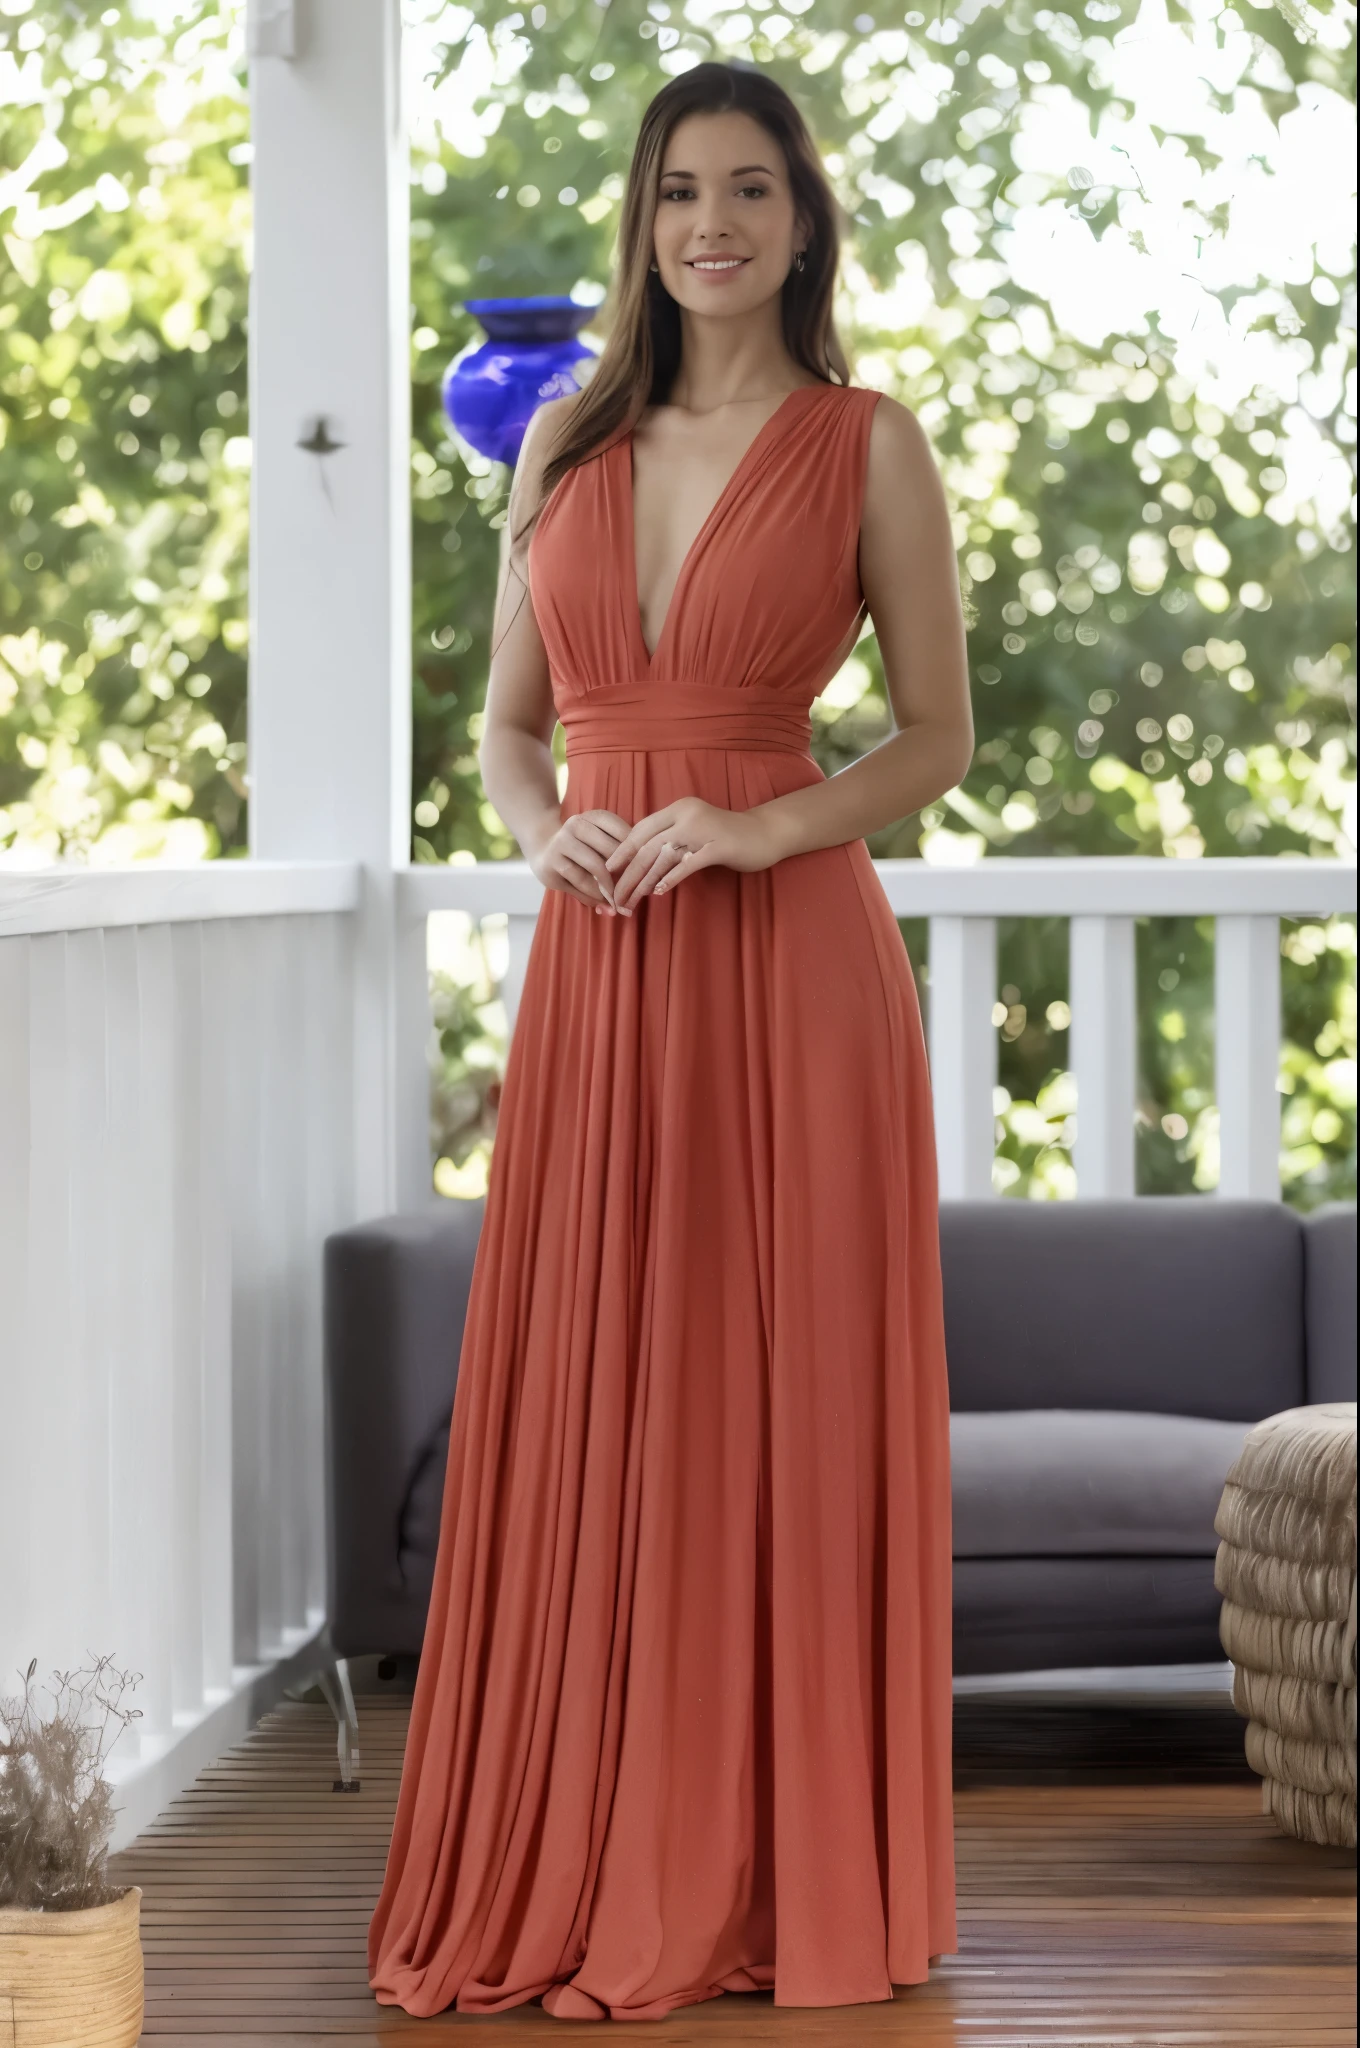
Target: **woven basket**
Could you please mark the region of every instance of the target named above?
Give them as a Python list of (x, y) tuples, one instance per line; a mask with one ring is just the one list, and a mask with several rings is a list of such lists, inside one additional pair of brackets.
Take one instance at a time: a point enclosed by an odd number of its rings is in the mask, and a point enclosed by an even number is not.
[(141, 1889), (131, 1885), (118, 1899), (101, 1906), (70, 1911), (0, 1908), (0, 2043), (5, 2048), (135, 2048), (142, 2030), (144, 2010), (144, 1970), (139, 1928)]
[(1298, 1408), (1270, 1417), (1252, 1429), (1228, 1477), (1214, 1526), (1220, 1537), (1214, 1580), (1223, 1598), (1219, 1637), (1235, 1667), (1233, 1700), (1246, 1719), (1246, 1760), (1263, 1781), (1263, 1804), (1285, 1831), (1302, 1839), (1349, 1848), (1356, 1843), (1356, 1405), (1337, 1403)]

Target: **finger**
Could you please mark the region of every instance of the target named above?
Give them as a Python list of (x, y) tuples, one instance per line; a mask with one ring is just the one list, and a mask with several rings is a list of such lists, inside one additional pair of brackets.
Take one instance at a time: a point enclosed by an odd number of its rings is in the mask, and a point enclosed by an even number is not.
[(557, 884), (594, 908), (603, 904), (612, 910), (613, 906), (609, 898), (604, 896), (599, 881), (588, 869), (579, 865), (564, 852), (558, 851), (554, 873), (560, 879)]
[(664, 837), (656, 837), (643, 846), (635, 859), (621, 877), (616, 878), (614, 884), (614, 900), (616, 907), (625, 911), (642, 891), (643, 879), (654, 880), (680, 857), (667, 844)]
[(638, 853), (647, 842), (661, 837), (673, 822), (672, 815), (673, 807), (668, 807), (636, 822), (623, 840), (609, 856), (607, 864), (615, 875), (619, 874)]
[(627, 907), (631, 909), (637, 902), (648, 895), (657, 893), (664, 879), (676, 871), (682, 857), (674, 853), (663, 853), (643, 875), (630, 896)]
[(659, 850), (660, 841), (652, 841), (639, 848), (623, 872), (614, 877), (613, 888), (615, 906), (626, 915), (641, 878), (649, 872), (655, 861)]
[(567, 822), (572, 826), (572, 838), (581, 850), (572, 856), (586, 862), (588, 848), (590, 871), (597, 873), (604, 893), (612, 904), (614, 876), (607, 863), (610, 855), (615, 851), (620, 837), (626, 838), (629, 829), (621, 819), (616, 821), (617, 837), (613, 829), (583, 815)]
[(603, 855), (590, 846), (583, 844), (576, 834), (571, 839), (565, 842), (560, 849), (560, 858), (569, 860), (577, 867), (593, 877), (596, 887), (596, 893), (604, 896), (605, 900), (612, 904), (614, 899), (614, 882), (605, 865)]
[(596, 820), (608, 830), (616, 841), (626, 836), (630, 829), (630, 823), (615, 812), (597, 809), (588, 813), (582, 814)]
[(575, 834), (582, 842), (591, 846), (603, 856), (610, 854), (629, 829), (622, 820), (617, 821), (617, 829), (593, 814), (583, 814), (568, 821)]
[(704, 867), (713, 864), (708, 849), (695, 849), (683, 855), (669, 872), (659, 880), (652, 893), (662, 895), (675, 884)]

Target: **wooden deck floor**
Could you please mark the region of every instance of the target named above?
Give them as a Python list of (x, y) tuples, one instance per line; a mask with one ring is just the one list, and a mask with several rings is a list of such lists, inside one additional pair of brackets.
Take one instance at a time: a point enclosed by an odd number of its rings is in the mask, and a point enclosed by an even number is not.
[[(1355, 2042), (1355, 1858), (1283, 1840), (1260, 1811), (1258, 1788), (1236, 1769), (1204, 1761), (1199, 1782), (1170, 1783), (1146, 1761), (1109, 1773), (1088, 1758), (1069, 1772), (1007, 1757), (1004, 1743), (960, 1774), (958, 1832), (962, 1951), (892, 2003), (825, 2010), (775, 2009), (768, 1995), (724, 1996), (655, 2023), (632, 2023), (627, 2038), (709, 2048), (777, 2041), (827, 2048), (882, 2041), (934, 2048), (968, 2042), (992, 2048), (1152, 2048), (1303, 2048)], [(447, 2014), (421, 2021), (375, 2003), (366, 1981), (365, 1930), (383, 1874), (410, 1700), (361, 1696), (362, 1788), (358, 1795), (335, 1795), (334, 1726), (324, 1706), (285, 1701), (110, 1864), (118, 1883), (140, 1883), (148, 1986), (144, 2043), (168, 2048), (301, 2048), (342, 2037), (353, 2048), (385, 2048), (452, 2031), (498, 2045), (601, 2039), (599, 2025), (553, 2021), (535, 2006), (487, 2019)]]

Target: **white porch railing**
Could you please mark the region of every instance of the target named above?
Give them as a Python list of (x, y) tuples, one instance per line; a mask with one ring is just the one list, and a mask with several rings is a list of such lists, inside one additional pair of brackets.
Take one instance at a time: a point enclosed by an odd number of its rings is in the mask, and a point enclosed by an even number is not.
[[(120, 1846), (246, 1728), (314, 1645), (326, 1608), (320, 1245), (326, 1233), (380, 1207), (430, 1201), (427, 918), (435, 909), (507, 914), (511, 942), (504, 994), (513, 1018), (542, 890), (523, 863), (399, 869), (371, 889), (359, 863), (259, 862), (101, 872), (60, 868), (0, 875), (0, 1684), (9, 1693), (32, 1656), (42, 1675), (106, 1650), (143, 1677), (134, 1699), (144, 1716), (113, 1750)], [(966, 871), (889, 861), (878, 868), (896, 915), (929, 918), (929, 1035), (943, 1194), (990, 1195), (996, 1053), (995, 927), (999, 916), (1070, 917), (1072, 1053), (1079, 1095), (1078, 1182), (1081, 1196), (1133, 1192), (1134, 919), (1141, 914), (1217, 917), (1218, 1084), (1224, 1192), (1278, 1196), (1279, 915), (1325, 915), (1354, 908), (1353, 867), (1253, 859), (1181, 862), (1000, 859)], [(390, 1067), (360, 1052), (372, 1018), (386, 1017)], [(365, 1180), (360, 1161), (387, 1152), (389, 1180)]]
[(316, 1638), (326, 1609), (320, 1272), (321, 1238), (353, 1217), (352, 918), (360, 881), (357, 867), (221, 863), (192, 870), (48, 871), (0, 876), (0, 1692), (15, 1693), (31, 1656), (41, 1679), (102, 1652), (143, 1676), (126, 1703), (142, 1711), (111, 1752), (120, 1846), (249, 1726), (267, 1700), (259, 1688)]
[[(1105, 858), (1000, 858), (965, 869), (934, 868), (910, 859), (876, 864), (895, 915), (929, 919), (929, 1045), (941, 1194), (947, 1198), (991, 1195), (998, 1035), (991, 1016), (996, 999), (996, 921), (1000, 917), (1063, 916), (1070, 919), (1070, 1057), (1078, 1098), (1074, 1160), (1080, 1198), (1134, 1194), (1137, 1012), (1134, 921), (1138, 916), (1215, 917), (1216, 1092), (1221, 1134), (1220, 1193), (1279, 1198), (1280, 915), (1329, 915), (1355, 909), (1356, 874), (1353, 864), (1248, 857), (1186, 861), (1118, 856)], [(487, 863), (457, 867), (413, 866), (399, 880), (399, 917), (408, 932), (436, 909), (507, 913), (510, 962), (505, 998), (512, 1018), (542, 891), (524, 863)], [(427, 1002), (419, 947), (403, 947), (401, 1005), (420, 1013)], [(408, 1171), (428, 1177), (423, 1156)]]

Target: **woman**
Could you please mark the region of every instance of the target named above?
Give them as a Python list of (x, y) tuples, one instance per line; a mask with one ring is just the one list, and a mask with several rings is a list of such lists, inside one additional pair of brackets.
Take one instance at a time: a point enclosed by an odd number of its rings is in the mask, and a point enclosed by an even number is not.
[[(379, 2000), (415, 2013), (489, 2012), (539, 1997), (555, 2016), (646, 2019), (725, 1991), (772, 1987), (777, 2005), (885, 2000), (953, 1946), (948, 1428), (931, 1109), (915, 982), (863, 837), (932, 800), (963, 777), (973, 749), (958, 580), (942, 487), (919, 424), (895, 401), (850, 384), (829, 311), (837, 264), (835, 205), (798, 112), (780, 88), (749, 68), (705, 63), (670, 82), (646, 109), (625, 199), (615, 321), (589, 386), (536, 412), (517, 465), (481, 756), (485, 788), (546, 889), (513, 1038), (458, 1380), (434, 1585), (384, 1886), (369, 1932), (370, 1980)], [(810, 759), (808, 707), (857, 641), (868, 602), (899, 731), (828, 781)], [(570, 775), (560, 804), (550, 741), (564, 724)]]

